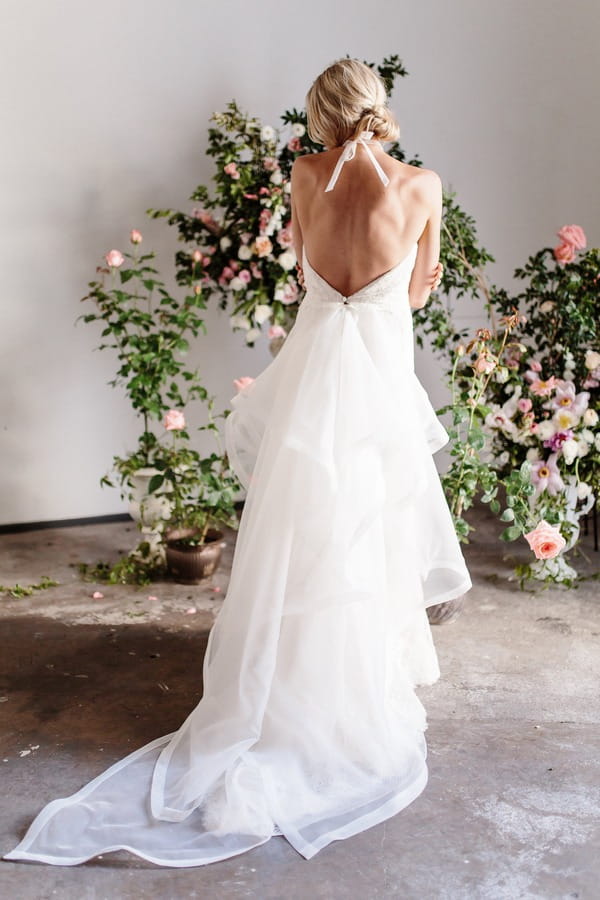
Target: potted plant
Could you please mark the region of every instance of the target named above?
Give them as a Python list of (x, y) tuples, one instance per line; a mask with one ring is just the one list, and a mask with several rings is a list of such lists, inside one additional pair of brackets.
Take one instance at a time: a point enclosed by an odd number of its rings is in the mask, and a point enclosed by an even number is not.
[[(86, 322), (99, 322), (103, 325), (99, 350), (111, 349), (117, 352), (118, 368), (115, 378), (109, 382), (113, 387), (122, 386), (135, 412), (142, 420), (142, 431), (136, 448), (126, 455), (113, 457), (112, 470), (101, 479), (101, 485), (115, 486), (115, 479), (119, 484), (122, 497), (129, 500), (129, 510), (141, 529), (152, 542), (156, 544), (161, 521), (170, 514), (169, 485), (155, 489), (151, 498), (148, 489), (151, 479), (161, 471), (156, 463), (169, 461), (173, 448), (165, 448), (163, 441), (165, 432), (178, 429), (180, 440), (189, 438), (184, 428), (177, 425), (177, 418), (191, 401), (207, 399), (207, 393), (199, 378), (198, 370), (187, 368), (184, 359), (190, 340), (207, 329), (199, 311), (206, 307), (200, 284), (192, 284), (189, 292), (181, 300), (169, 294), (153, 263), (155, 252), (139, 253), (143, 235), (135, 228), (130, 232), (131, 253), (113, 249), (105, 255), (105, 265), (96, 267), (101, 280), (89, 282), (90, 292), (81, 300), (94, 302), (95, 310), (78, 317)], [(157, 435), (154, 424), (162, 420), (165, 431)]]
[(198, 429), (212, 431), (219, 449), (205, 456), (186, 445), (173, 447), (172, 452), (155, 462), (157, 473), (151, 478), (148, 488), (150, 497), (166, 488), (170, 506), (169, 513), (161, 524), (161, 540), (165, 549), (167, 569), (172, 576), (183, 583), (197, 583), (215, 571), (219, 564), (224, 543), (224, 533), (218, 526), (223, 525), (237, 529), (238, 523), (235, 500), (239, 482), (229, 466), (227, 455), (220, 446), (219, 430), (212, 412), (214, 397), (207, 401), (209, 421)]

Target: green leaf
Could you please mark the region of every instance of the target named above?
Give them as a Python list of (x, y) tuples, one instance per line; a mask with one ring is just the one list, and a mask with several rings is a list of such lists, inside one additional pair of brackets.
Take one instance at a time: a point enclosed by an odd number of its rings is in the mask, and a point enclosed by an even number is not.
[(508, 506), (502, 513), (500, 517), (500, 521), (513, 521), (515, 517), (514, 510)]
[(150, 480), (148, 487), (148, 493), (152, 493), (162, 486), (165, 477), (161, 474), (155, 474)]

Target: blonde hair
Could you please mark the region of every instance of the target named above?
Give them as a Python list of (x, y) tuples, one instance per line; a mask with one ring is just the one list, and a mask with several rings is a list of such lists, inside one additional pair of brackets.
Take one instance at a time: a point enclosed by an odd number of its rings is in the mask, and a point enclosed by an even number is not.
[(349, 139), (355, 139), (362, 131), (372, 131), (375, 139), (386, 141), (396, 140), (399, 135), (399, 125), (387, 105), (387, 94), (383, 80), (372, 68), (356, 59), (343, 58), (334, 62), (315, 79), (306, 96), (306, 104), (308, 132), (310, 139), (329, 148), (339, 146)]

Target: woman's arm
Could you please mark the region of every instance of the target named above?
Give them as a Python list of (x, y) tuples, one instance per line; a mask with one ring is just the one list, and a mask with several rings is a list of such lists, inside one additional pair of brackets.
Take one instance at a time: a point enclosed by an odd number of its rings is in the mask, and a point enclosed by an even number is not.
[(303, 241), (302, 232), (297, 209), (296, 196), (302, 176), (298, 172), (302, 157), (297, 157), (292, 166), (290, 180), (291, 190), (290, 194), (291, 206), (291, 222), (293, 245), (297, 260), (298, 281), (304, 288), (304, 279), (302, 266), (303, 252)]
[(419, 239), (416, 261), (409, 286), (409, 304), (411, 308), (418, 309), (422, 308), (428, 300), (430, 293), (438, 287), (441, 280), (443, 265), (439, 262), (440, 244), (440, 234), (442, 213), (443, 193), (442, 183), (438, 174), (432, 170), (427, 170), (417, 181), (415, 186), (425, 207), (429, 210), (429, 214), (426, 225)]

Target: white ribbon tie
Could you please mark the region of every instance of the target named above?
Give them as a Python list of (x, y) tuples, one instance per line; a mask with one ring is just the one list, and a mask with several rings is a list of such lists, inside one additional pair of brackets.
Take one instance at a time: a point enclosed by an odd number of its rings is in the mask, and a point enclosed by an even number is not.
[(355, 140), (348, 140), (344, 142), (343, 149), (338, 159), (325, 192), (332, 190), (339, 176), (341, 170), (345, 162), (352, 159), (355, 155), (358, 142), (362, 143), (380, 179), (386, 187), (389, 183), (389, 178), (385, 173), (368, 145), (368, 141), (372, 138), (374, 133), (371, 131), (364, 131)]

